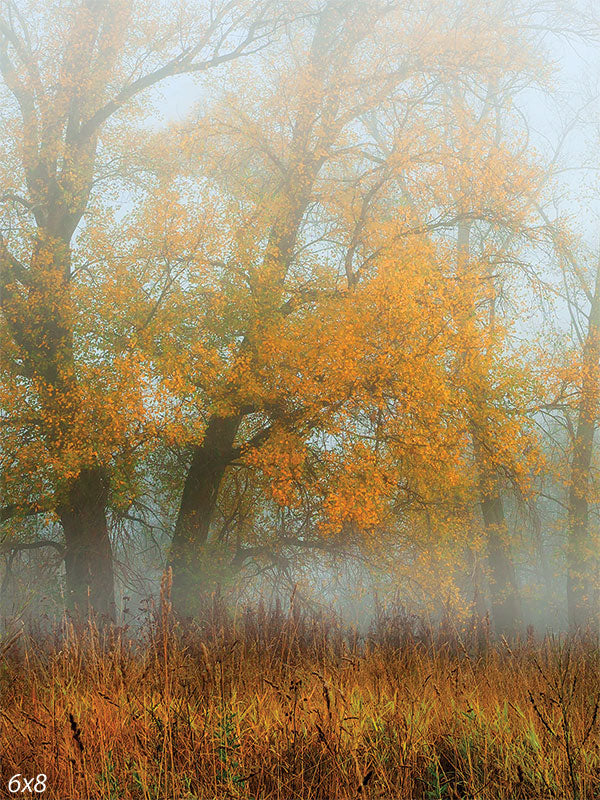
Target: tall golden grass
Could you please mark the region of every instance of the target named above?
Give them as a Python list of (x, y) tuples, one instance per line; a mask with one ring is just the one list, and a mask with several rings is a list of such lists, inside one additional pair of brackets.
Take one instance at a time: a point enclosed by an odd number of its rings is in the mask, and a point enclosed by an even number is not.
[(11, 777), (13, 789), (34, 776), (45, 775), (45, 792), (17, 791), (12, 796), (59, 799), (241, 798), (338, 800), (342, 798), (478, 798), (592, 798), (600, 796), (600, 743), (598, 734), (599, 650), (591, 640), (548, 638), (539, 642), (493, 643), (447, 627), (436, 631), (420, 628), (410, 619), (382, 615), (366, 638), (346, 633), (333, 620), (261, 606), (231, 616), (216, 604), (195, 627), (175, 624), (164, 601), (144, 630), (98, 629), (92, 622), (78, 629), (66, 622), (52, 634), (35, 637), (30, 633), (5, 641), (0, 672), (0, 797), (8, 797)]

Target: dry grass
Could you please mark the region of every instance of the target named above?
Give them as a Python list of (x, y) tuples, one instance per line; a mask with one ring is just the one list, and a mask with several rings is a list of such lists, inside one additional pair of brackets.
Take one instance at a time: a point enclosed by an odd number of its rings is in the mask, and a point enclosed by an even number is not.
[(1, 708), (0, 713), (1, 797), (7, 796), (10, 777), (47, 774), (46, 798), (74, 800), (81, 798), (281, 798), (416, 798), (590, 798), (600, 796), (600, 759), (597, 717), (600, 660), (597, 647), (589, 643), (555, 640), (483, 647), (455, 634), (418, 632), (410, 619), (381, 619), (364, 642), (348, 636), (330, 622), (258, 607), (232, 620), (217, 608), (193, 631), (175, 628), (165, 608), (135, 641), (123, 629), (100, 633), (91, 625), (77, 633), (68, 624), (42, 644), (25, 635), (6, 645), (0, 673)]

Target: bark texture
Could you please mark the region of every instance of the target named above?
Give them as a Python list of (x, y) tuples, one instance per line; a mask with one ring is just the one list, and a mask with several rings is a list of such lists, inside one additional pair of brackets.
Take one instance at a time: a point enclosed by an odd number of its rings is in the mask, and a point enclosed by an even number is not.
[(494, 491), (487, 495), (482, 489), (481, 508), (486, 536), (486, 547), (489, 572), (490, 600), (495, 633), (509, 638), (514, 636), (518, 631), (521, 614), (520, 603), (520, 594), (508, 539), (508, 532), (501, 495)]
[(187, 615), (194, 611), (206, 588), (206, 582), (202, 580), (204, 568), (204, 548), (208, 540), (210, 525), (214, 515), (220, 487), (226, 470), (234, 456), (233, 444), (242, 419), (241, 414), (229, 417), (215, 417), (210, 421), (202, 444), (194, 449), (185, 481), (174, 531), (168, 565), (173, 572), (172, 593), (173, 608), (180, 614)]
[(86, 614), (91, 611), (113, 619), (115, 610), (113, 559), (105, 512), (108, 501), (108, 490), (106, 478), (99, 469), (84, 469), (71, 484), (66, 500), (59, 513), (65, 536), (65, 556), (67, 605), (75, 613)]

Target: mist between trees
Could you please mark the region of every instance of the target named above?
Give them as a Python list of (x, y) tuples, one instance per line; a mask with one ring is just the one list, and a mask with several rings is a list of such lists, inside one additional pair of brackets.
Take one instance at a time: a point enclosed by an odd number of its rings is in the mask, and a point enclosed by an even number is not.
[[(514, 634), (530, 622), (577, 628), (598, 625), (598, 479), (595, 435), (600, 409), (600, 267), (598, 227), (598, 22), (590, 9), (563, 2), (387, 0), (202, 0), (164, 4), (158, 0), (0, 0), (0, 314), (0, 472), (4, 613), (73, 610), (120, 614), (124, 595), (138, 598), (155, 591), (164, 568), (171, 569), (174, 609), (192, 616), (210, 593), (296, 588), (299, 595), (329, 603), (340, 587), (350, 601), (361, 586), (433, 614), (444, 604), (458, 620), (490, 616), (497, 633)], [(181, 82), (199, 98), (183, 118), (169, 119), (168, 107)]]

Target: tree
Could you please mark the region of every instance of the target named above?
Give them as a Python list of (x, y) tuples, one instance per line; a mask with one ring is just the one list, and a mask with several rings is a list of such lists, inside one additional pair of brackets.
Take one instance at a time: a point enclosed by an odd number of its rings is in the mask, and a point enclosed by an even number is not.
[[(422, 197), (422, 189), (412, 193), (404, 186), (405, 197), (424, 230), (430, 208), (444, 206), (454, 228), (455, 272), (447, 272), (446, 280), (459, 281), (470, 288), (454, 311), (455, 322), (463, 330), (464, 342), (456, 354), (455, 380), (465, 392), (454, 412), (466, 419), (472, 461), (464, 471), (473, 475), (472, 495), (483, 524), (492, 616), (497, 632), (508, 635), (516, 631), (520, 615), (519, 593), (503, 499), (507, 484), (520, 493), (527, 492), (528, 474), (537, 465), (535, 437), (531, 435), (530, 415), (533, 399), (520, 355), (511, 344), (511, 318), (515, 313), (510, 298), (519, 275), (528, 269), (522, 253), (540, 238), (532, 213), (532, 198), (538, 194), (546, 173), (521, 150), (519, 120), (509, 118), (513, 95), (526, 74), (533, 83), (537, 66), (518, 30), (512, 36), (510, 47), (520, 55), (511, 59), (512, 70), (506, 71), (501, 64), (489, 65), (486, 75), (462, 75), (448, 79), (444, 101), (449, 111), (445, 119), (444, 146), (437, 155), (444, 178)], [(449, 270), (441, 258), (439, 268)], [(479, 527), (475, 519), (471, 524), (474, 530)], [(511, 135), (506, 134), (510, 119)]]
[(15, 501), (6, 504), (3, 514), (51, 512), (59, 518), (64, 532), (67, 591), (70, 606), (110, 614), (114, 601), (112, 552), (106, 516), (109, 503), (114, 403), (103, 395), (102, 375), (95, 386), (90, 381), (93, 343), (81, 341), (77, 332), (83, 308), (78, 307), (73, 257), (79, 226), (94, 223), (85, 219), (101, 183), (110, 177), (110, 164), (104, 163), (118, 129), (133, 112), (143, 92), (168, 78), (183, 74), (199, 74), (265, 46), (276, 20), (274, 3), (228, 1), (180, 4), (167, 21), (160, 4), (132, 3), (127, 0), (65, 0), (56, 4), (3, 0), (0, 7), (0, 70), (4, 81), (2, 235), (0, 242), (0, 307), (2, 314), (3, 399), (2, 446), (4, 492)]
[[(460, 345), (445, 338), (433, 357), (428, 343), (447, 329), (448, 303), (457, 302), (445, 272), (433, 273), (431, 247), (445, 249), (436, 237), (457, 225), (457, 209), (438, 193), (423, 217), (412, 213), (405, 186), (413, 182), (431, 200), (424, 187), (438, 182), (452, 156), (448, 149), (440, 150), (439, 135), (432, 122), (450, 112), (443, 100), (444, 75), (455, 69), (459, 50), (461, 68), (479, 74), (500, 67), (490, 58), (491, 42), (500, 33), (462, 7), (457, 9), (462, 26), (459, 45), (453, 20), (381, 3), (330, 4), (273, 53), (278, 63), (264, 62), (260, 104), (243, 84), (190, 130), (178, 130), (182, 152), (191, 151), (203, 187), (190, 194), (188, 164), (181, 166), (175, 196), (152, 202), (146, 216), (155, 231), (164, 229), (160, 208), (172, 211), (167, 277), (174, 275), (173, 263), (189, 265), (159, 298), (151, 333), (161, 341), (144, 345), (163, 376), (181, 387), (169, 407), (186, 408), (178, 441), (189, 456), (169, 560), (174, 573), (173, 592), (179, 610), (190, 610), (202, 589), (203, 564), (220, 498), (232, 472), (254, 466), (266, 471), (269, 456), (272, 493), (280, 486), (283, 505), (296, 475), (318, 471), (302, 453), (319, 453), (319, 463), (328, 462), (328, 479), (312, 489), (332, 515), (334, 506), (333, 481), (345, 476), (344, 502), (361, 514), (352, 492), (365, 500), (365, 494), (349, 476), (350, 465), (364, 480), (370, 450), (356, 441), (373, 433), (355, 418), (376, 413), (378, 381), (392, 380), (380, 354), (386, 347), (404, 359), (396, 384), (399, 395), (406, 395), (406, 383), (415, 383), (423, 405), (423, 387), (436, 380), (446, 383), (445, 352)], [(185, 243), (174, 257), (182, 230), (194, 226), (194, 213), (175, 211), (176, 204), (217, 209), (213, 224), (222, 232), (218, 241)], [(392, 152), (381, 156), (369, 130), (374, 112), (387, 114), (398, 134)], [(377, 319), (388, 312), (391, 295), (402, 308), (398, 325), (406, 324), (414, 338), (412, 346), (401, 328), (376, 335)], [(428, 436), (433, 450), (444, 410), (434, 397)], [(318, 436), (347, 441), (336, 456), (313, 444)], [(397, 353), (398, 341), (409, 351), (422, 344), (422, 352), (410, 375), (405, 353)], [(377, 411), (384, 419), (400, 401), (391, 399)], [(164, 330), (178, 318), (186, 321), (172, 329), (166, 345)], [(346, 508), (336, 524), (356, 522)], [(386, 471), (367, 468), (372, 477)], [(408, 435), (417, 440), (416, 426)]]
[[(600, 362), (600, 262), (597, 255), (573, 227), (565, 216), (558, 215), (552, 221), (544, 208), (538, 204), (537, 210), (547, 229), (553, 245), (553, 254), (560, 287), (557, 293), (565, 305), (566, 317), (570, 321), (569, 346), (560, 350), (552, 367), (552, 377), (547, 381), (550, 389), (543, 405), (545, 415), (554, 422), (560, 420), (560, 426), (567, 435), (554, 455), (558, 482), (566, 487), (566, 498), (564, 503), (554, 497), (566, 513), (566, 578), (568, 627), (573, 632), (588, 632), (598, 629), (598, 571), (597, 538), (592, 517), (595, 501), (597, 482), (594, 463), (595, 435), (599, 420)], [(561, 146), (568, 133), (581, 121), (578, 114), (562, 136)], [(555, 330), (554, 339), (560, 342), (564, 335)]]
[(555, 381), (559, 384), (547, 406), (547, 411), (562, 414), (568, 435), (564, 464), (569, 473), (566, 502), (567, 522), (566, 551), (568, 625), (573, 632), (595, 630), (598, 624), (597, 601), (597, 542), (591, 517), (596, 481), (594, 474), (594, 439), (599, 417), (600, 357), (600, 269), (598, 259), (566, 228), (560, 218), (551, 222), (543, 209), (539, 209), (552, 234), (574, 335), (577, 341), (562, 357), (562, 365), (557, 364)]
[(600, 266), (596, 272), (593, 293), (591, 297), (587, 328), (583, 345), (580, 393), (571, 466), (571, 477), (568, 501), (569, 515), (567, 558), (568, 562), (567, 597), (569, 624), (571, 628), (585, 630), (594, 626), (597, 619), (593, 601), (596, 595), (597, 561), (595, 538), (590, 531), (589, 510), (589, 501), (594, 434), (598, 421), (598, 409), (600, 378)]

